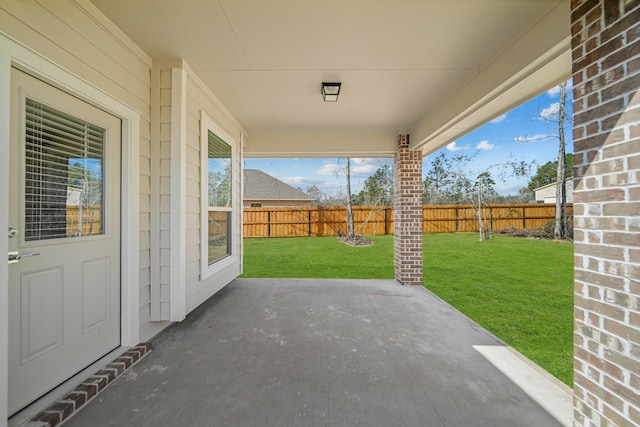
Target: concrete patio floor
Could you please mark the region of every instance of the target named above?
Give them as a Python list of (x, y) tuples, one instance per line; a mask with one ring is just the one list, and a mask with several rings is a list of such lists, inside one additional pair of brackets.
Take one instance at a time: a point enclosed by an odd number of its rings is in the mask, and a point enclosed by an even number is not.
[[(422, 287), (404, 287), (392, 281), (358, 280), (237, 279), (191, 314), (182, 323), (173, 325), (154, 340), (152, 352), (65, 423), (65, 427), (80, 426), (310, 426), (509, 426), (558, 426), (562, 424), (484, 357), (480, 350), (505, 349), (503, 343)], [(538, 389), (552, 398), (559, 390), (555, 381), (544, 378)], [(570, 406), (563, 412), (570, 420)]]

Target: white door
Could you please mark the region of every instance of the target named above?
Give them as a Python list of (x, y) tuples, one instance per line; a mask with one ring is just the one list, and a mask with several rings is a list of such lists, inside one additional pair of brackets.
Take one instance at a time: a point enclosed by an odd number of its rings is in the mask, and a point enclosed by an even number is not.
[(12, 105), (11, 115), (9, 234), (9, 263), (9, 413), (14, 414), (120, 345), (120, 154), (121, 123), (119, 119), (52, 86), (14, 69), (12, 73)]

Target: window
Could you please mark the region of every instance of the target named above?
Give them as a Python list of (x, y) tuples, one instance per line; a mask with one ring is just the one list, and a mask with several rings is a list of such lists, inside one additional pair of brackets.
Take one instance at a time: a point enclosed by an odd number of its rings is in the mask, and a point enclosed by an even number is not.
[(232, 187), (232, 147), (210, 130), (208, 130), (207, 180), (208, 196), (208, 264), (210, 265), (216, 261), (231, 254), (231, 231)]
[(103, 171), (105, 129), (30, 99), (26, 99), (25, 140), (25, 241), (31, 241), (72, 237), (80, 237), (104, 234), (104, 190)]
[(233, 233), (234, 228), (233, 219), (234, 188), (233, 177), (234, 172), (233, 139), (215, 125), (213, 121), (203, 114), (202, 119), (201, 137), (202, 143), (202, 223), (202, 273), (204, 278), (209, 275), (219, 267), (217, 263), (231, 256), (234, 238)]

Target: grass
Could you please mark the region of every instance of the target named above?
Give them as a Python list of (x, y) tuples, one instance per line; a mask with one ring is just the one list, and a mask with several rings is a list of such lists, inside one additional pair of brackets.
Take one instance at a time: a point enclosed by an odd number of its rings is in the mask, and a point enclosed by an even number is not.
[[(572, 386), (573, 328), (573, 244), (499, 236), (480, 243), (475, 233), (454, 234), (428, 234), (424, 236), (424, 284), (430, 290), (503, 340), (568, 385)], [(376, 243), (371, 247), (352, 247), (337, 243), (336, 237), (265, 239), (244, 239), (245, 266), (243, 277), (393, 279), (393, 236), (369, 236)]]

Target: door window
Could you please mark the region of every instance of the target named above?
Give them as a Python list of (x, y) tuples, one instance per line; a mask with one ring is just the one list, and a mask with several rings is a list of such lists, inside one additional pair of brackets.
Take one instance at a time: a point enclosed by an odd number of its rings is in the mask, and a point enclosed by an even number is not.
[(25, 192), (24, 196), (25, 218), (25, 240), (29, 241), (98, 235), (104, 234), (104, 143), (106, 135), (105, 129), (35, 101), (27, 98), (25, 128), (26, 133), (25, 160)]

